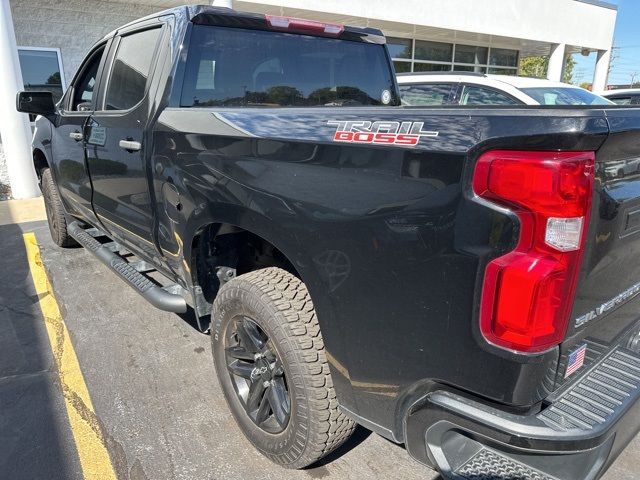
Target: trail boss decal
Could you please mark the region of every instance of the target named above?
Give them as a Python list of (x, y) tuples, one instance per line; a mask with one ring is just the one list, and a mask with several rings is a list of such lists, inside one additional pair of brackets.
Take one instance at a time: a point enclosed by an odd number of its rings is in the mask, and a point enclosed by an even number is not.
[(374, 122), (366, 121), (328, 121), (327, 125), (336, 126), (336, 131), (333, 138), (334, 141), (339, 142), (370, 144), (379, 144), (412, 146), (416, 146), (419, 142), (421, 137), (437, 137), (440, 132), (432, 131), (422, 131), (424, 122), (405, 122), (383, 121)]

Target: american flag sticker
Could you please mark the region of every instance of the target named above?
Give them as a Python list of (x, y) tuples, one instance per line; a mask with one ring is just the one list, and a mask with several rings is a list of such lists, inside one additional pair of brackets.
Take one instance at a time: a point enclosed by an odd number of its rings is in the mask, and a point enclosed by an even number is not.
[(575, 350), (568, 355), (567, 362), (567, 366), (565, 374), (565, 378), (566, 378), (582, 367), (584, 363), (587, 345), (583, 344)]

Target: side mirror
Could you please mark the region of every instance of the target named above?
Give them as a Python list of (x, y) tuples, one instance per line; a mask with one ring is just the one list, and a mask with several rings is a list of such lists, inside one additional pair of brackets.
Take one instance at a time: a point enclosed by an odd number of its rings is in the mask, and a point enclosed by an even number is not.
[(18, 93), (16, 97), (16, 108), (19, 112), (45, 116), (51, 115), (56, 111), (52, 93), (47, 91), (38, 91), (28, 92), (24, 91)]

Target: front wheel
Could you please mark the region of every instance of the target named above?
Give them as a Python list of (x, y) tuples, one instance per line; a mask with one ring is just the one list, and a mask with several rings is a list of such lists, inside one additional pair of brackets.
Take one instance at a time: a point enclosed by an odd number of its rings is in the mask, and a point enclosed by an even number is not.
[(49, 168), (45, 168), (42, 172), (41, 177), (41, 183), (49, 229), (53, 240), (58, 246), (65, 247), (78, 246), (77, 242), (70, 236), (67, 230), (67, 222), (64, 209), (55, 183)]
[(240, 276), (225, 284), (220, 290), (213, 306), (212, 345), (217, 375), (229, 406), (238, 424), (245, 435), (259, 451), (276, 463), (288, 468), (303, 468), (319, 460), (347, 440), (355, 428), (355, 423), (344, 415), (339, 409), (313, 304), (305, 285), (293, 275), (279, 268), (267, 268)]

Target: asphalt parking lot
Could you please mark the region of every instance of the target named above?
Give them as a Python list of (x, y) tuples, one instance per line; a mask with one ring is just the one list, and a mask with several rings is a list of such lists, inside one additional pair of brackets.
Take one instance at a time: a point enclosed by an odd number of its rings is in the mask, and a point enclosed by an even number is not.
[[(0, 479), (81, 479), (83, 475), (73, 432), (66, 412), (53, 354), (38, 303), (42, 298), (35, 294), (23, 241), (23, 232), (34, 232), (60, 311), (68, 329), (95, 411), (94, 419), (118, 479), (366, 479), (373, 478), (436, 479), (437, 475), (412, 460), (403, 448), (360, 428), (349, 443), (319, 465), (303, 471), (288, 471), (274, 465), (257, 453), (241, 434), (227, 409), (213, 369), (208, 336), (198, 333), (187, 318), (155, 310), (83, 249), (62, 250), (52, 244), (45, 221), (0, 225), (0, 356)], [(608, 480), (640, 479), (640, 440), (638, 436), (604, 477)]]

